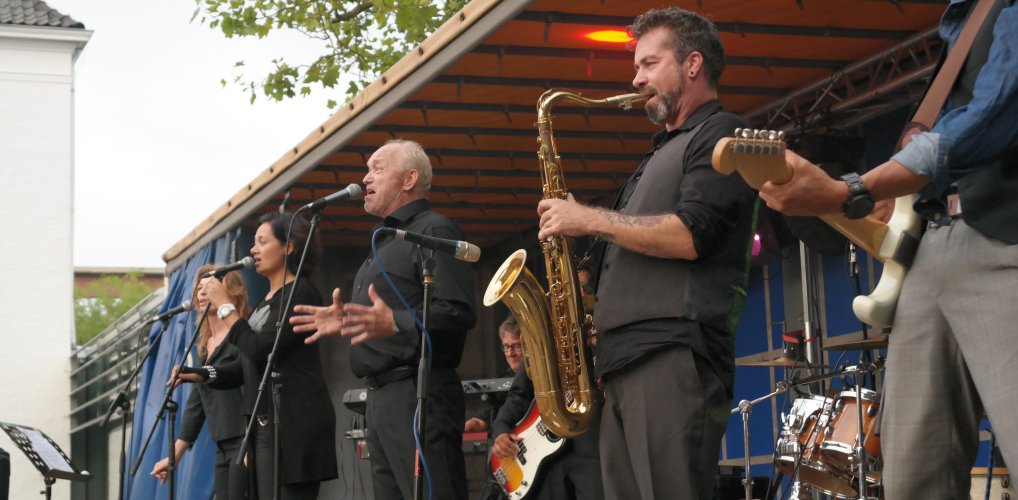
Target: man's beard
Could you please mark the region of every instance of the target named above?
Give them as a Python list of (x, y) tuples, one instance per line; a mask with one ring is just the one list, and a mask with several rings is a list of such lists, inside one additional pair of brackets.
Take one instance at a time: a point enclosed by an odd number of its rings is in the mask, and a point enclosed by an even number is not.
[[(678, 99), (682, 91), (681, 85), (677, 88), (673, 89), (669, 92), (655, 94), (658, 100), (656, 102), (645, 105), (645, 111), (650, 121), (656, 125), (661, 125), (669, 122), (674, 115)], [(650, 90), (657, 90), (652, 88)]]

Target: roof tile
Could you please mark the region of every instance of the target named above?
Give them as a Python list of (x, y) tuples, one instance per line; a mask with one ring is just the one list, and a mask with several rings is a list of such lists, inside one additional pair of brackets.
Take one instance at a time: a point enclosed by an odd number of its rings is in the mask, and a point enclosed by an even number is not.
[(50, 7), (43, 0), (0, 0), (0, 24), (10, 24), (84, 29), (84, 24)]

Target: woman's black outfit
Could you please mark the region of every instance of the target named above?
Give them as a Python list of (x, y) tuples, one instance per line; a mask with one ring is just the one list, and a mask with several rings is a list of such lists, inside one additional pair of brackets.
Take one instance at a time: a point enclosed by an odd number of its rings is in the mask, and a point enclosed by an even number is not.
[[(209, 383), (195, 384), (188, 398), (183, 415), (179, 439), (191, 443), (195, 442), (203, 425), (207, 423), (211, 439), (216, 445), (214, 491), (216, 500), (245, 499), (246, 474), (244, 466), (233, 463), (240, 447), (245, 430), (245, 419), (242, 414), (243, 398), (240, 378), (219, 377)], [(244, 357), (236, 347), (223, 341), (213, 352), (202, 361), (203, 366), (214, 365), (220, 373), (240, 373)]]
[[(273, 414), (271, 401), (276, 400), (280, 425), (280, 478), (282, 499), (316, 499), (320, 481), (337, 478), (335, 439), (335, 413), (322, 373), (318, 344), (304, 344), (309, 334), (295, 334), (287, 320), (284, 324), (277, 350), (275, 370), (280, 376), (271, 379), (259, 407), (252, 412), (257, 421), (254, 426), (254, 455), (248, 452), (249, 466), (255, 470), (259, 500), (273, 499)], [(275, 339), (276, 326), (292, 286), (292, 281), (257, 305), (249, 318), (238, 320), (231, 328), (226, 341), (238, 347), (251, 362), (246, 364), (246, 370), (254, 373), (245, 373), (245, 408), (250, 412), (257, 396), (257, 390)], [(321, 297), (317, 290), (304, 279), (297, 284), (292, 304), (321, 305)]]

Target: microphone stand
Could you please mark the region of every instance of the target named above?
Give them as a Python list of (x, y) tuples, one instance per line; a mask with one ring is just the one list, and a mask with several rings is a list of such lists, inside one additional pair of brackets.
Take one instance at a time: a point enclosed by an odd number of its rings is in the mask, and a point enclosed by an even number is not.
[[(426, 444), (426, 404), (429, 387), (430, 364), (431, 359), (428, 355), (425, 333), (429, 327), (430, 306), (433, 284), (434, 250), (431, 250), (427, 257), (422, 259), (422, 276), (423, 296), (422, 321), (423, 327), (420, 340), (420, 355), (418, 368), (417, 399), (417, 412), (418, 418), (416, 431), (418, 436), (420, 447), (415, 454), (414, 463), (415, 482), (413, 496), (413, 500), (421, 500), (424, 490), (424, 477), (421, 458), (424, 453)], [(419, 253), (421, 247), (417, 245)]]
[[(176, 464), (175, 441), (175, 423), (176, 414), (179, 404), (171, 399), (172, 395), (176, 389), (177, 383), (180, 377), (180, 369), (174, 371), (169, 386), (166, 391), (157, 416), (148, 434), (131, 472), (132, 476), (136, 475), (149, 444), (158, 426), (160, 420), (168, 414), (167, 422), (168, 454), (167, 484), (169, 492), (168, 496), (169, 500), (174, 500), (175, 496), (174, 480)], [(204, 310), (197, 326), (184, 353), (181, 365), (195, 345), (202, 327), (207, 318), (212, 303), (208, 303)]]
[(272, 348), (266, 359), (266, 367), (258, 387), (257, 394), (245, 434), (235, 461), (235, 465), (242, 465), (246, 453), (257, 416), (257, 412), (270, 377), (274, 378), (272, 393), (273, 400), (272, 408), (274, 436), (273, 441), (273, 485), (274, 499), (279, 500), (281, 487), (279, 458), (280, 432), (280, 424), (278, 410), (278, 391), (280, 374), (274, 370), (278, 347), (284, 326), (291, 310), (293, 297), (298, 284), (309, 247), (325, 206), (313, 208), (307, 240), (306, 239), (292, 284), (279, 320), (276, 324), (276, 333)]
[[(131, 403), (126, 394), (139, 374), (146, 361), (160, 342), (163, 335), (168, 328), (170, 318), (162, 322), (163, 323), (158, 333), (149, 346), (145, 354), (136, 367), (132, 374), (123, 386), (110, 406), (99, 427), (105, 427), (117, 409), (121, 409), (121, 444), (119, 456), (119, 486), (118, 499), (124, 500), (124, 485), (126, 469), (126, 426)], [(148, 321), (143, 327), (152, 325)]]

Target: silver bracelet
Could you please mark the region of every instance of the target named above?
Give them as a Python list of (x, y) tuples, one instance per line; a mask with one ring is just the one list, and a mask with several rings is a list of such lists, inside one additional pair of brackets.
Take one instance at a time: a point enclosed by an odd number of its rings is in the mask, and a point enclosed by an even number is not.
[(208, 371), (208, 379), (205, 383), (214, 383), (217, 378), (217, 372), (216, 368), (212, 365), (206, 365), (202, 368)]

